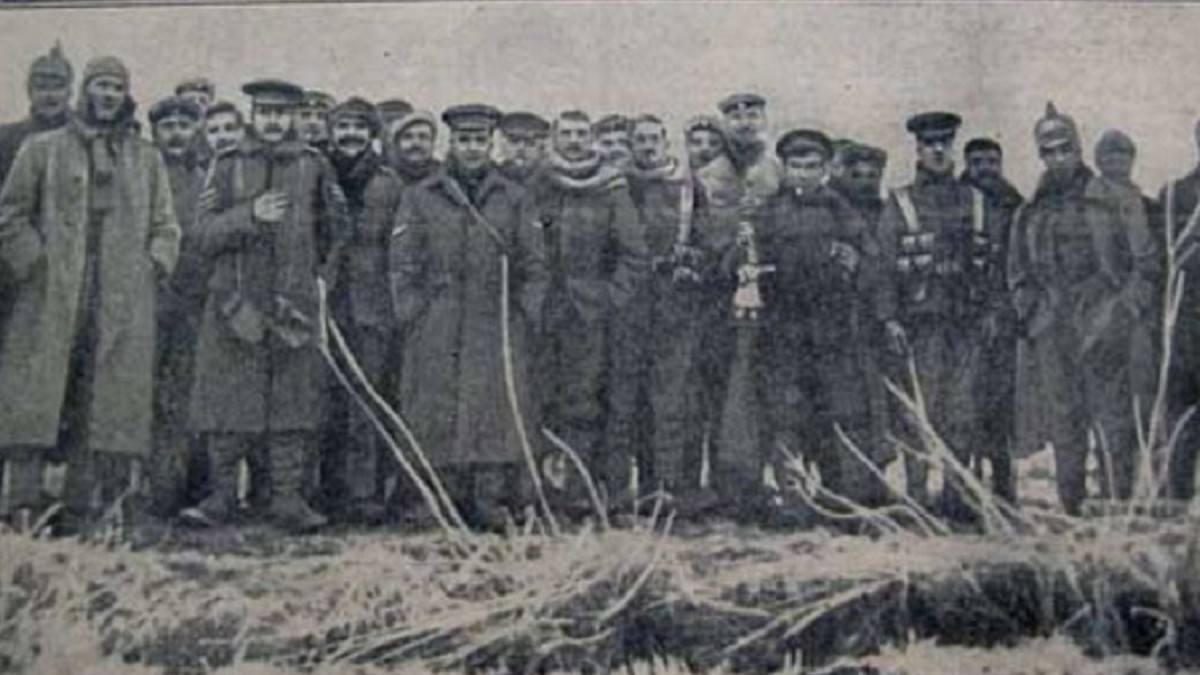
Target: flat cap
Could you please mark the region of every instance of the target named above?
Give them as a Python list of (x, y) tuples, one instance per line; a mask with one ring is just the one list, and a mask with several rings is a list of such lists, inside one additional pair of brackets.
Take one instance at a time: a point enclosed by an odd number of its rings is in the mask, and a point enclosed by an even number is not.
[(407, 129), (418, 124), (427, 124), (435, 135), (437, 131), (437, 121), (434, 115), (430, 112), (422, 110), (418, 110), (410, 113), (391, 122), (388, 129), (388, 136), (393, 139), (402, 133)]
[(1136, 155), (1136, 145), (1130, 136), (1119, 130), (1110, 129), (1103, 133), (1097, 143), (1095, 150), (1096, 157), (1099, 157), (1110, 154), (1123, 154)]
[(376, 104), (376, 108), (380, 116), (385, 122), (389, 122), (409, 114), (414, 110), (413, 105), (402, 99), (387, 99)]
[(197, 103), (179, 96), (171, 96), (155, 103), (148, 111), (148, 120), (153, 125), (168, 117), (179, 116), (185, 116), (197, 122), (203, 117), (203, 112)]
[(327, 111), (332, 109), (336, 104), (335, 99), (330, 95), (324, 92), (316, 90), (304, 90), (302, 98), (301, 107), (309, 109), (322, 109)]
[(519, 111), (504, 114), (499, 121), (499, 128), (505, 136), (516, 138), (543, 138), (549, 135), (550, 125), (547, 120), (531, 112)]
[(813, 129), (795, 129), (784, 134), (776, 143), (776, 154), (780, 159), (815, 152), (821, 154), (826, 161), (832, 156), (833, 146), (829, 137), (821, 131)]
[(297, 85), (286, 81), (275, 79), (264, 79), (246, 83), (242, 88), (243, 93), (256, 102), (280, 105), (299, 105), (303, 99), (304, 93), (303, 89)]
[(595, 135), (616, 132), (628, 134), (632, 132), (632, 121), (627, 117), (620, 114), (610, 114), (601, 118), (592, 125), (592, 130)]
[(340, 118), (347, 117), (357, 118), (365, 121), (370, 129), (373, 135), (378, 134), (381, 124), (380, 118), (376, 107), (368, 101), (359, 97), (351, 97), (334, 107), (329, 113), (328, 117), (331, 124)]
[(231, 102), (223, 100), (215, 102), (209, 106), (205, 116), (210, 118), (217, 115), (227, 113), (236, 115), (240, 119), (242, 115), (241, 111)]
[(906, 123), (906, 129), (920, 139), (932, 139), (949, 137), (954, 135), (962, 122), (961, 117), (953, 113), (942, 111), (930, 111), (911, 116)]
[(197, 77), (181, 81), (175, 88), (175, 93), (177, 96), (189, 91), (197, 91), (206, 93), (210, 97), (215, 96), (215, 86), (209, 79), (202, 77)]
[(733, 93), (723, 99), (718, 103), (718, 108), (724, 115), (738, 109), (761, 108), (765, 107), (766, 103), (766, 99), (760, 95), (753, 93)]
[(1002, 146), (996, 141), (990, 138), (984, 137), (978, 137), (970, 140), (964, 147), (964, 156), (968, 156), (977, 152), (989, 151), (1003, 154)]
[(485, 130), (490, 131), (494, 129), (502, 116), (500, 111), (494, 107), (486, 104), (473, 103), (452, 106), (443, 111), (442, 120), (447, 126), (454, 130)]
[(882, 169), (887, 165), (887, 153), (882, 149), (872, 146), (855, 142), (846, 148), (843, 152), (843, 164), (847, 166), (860, 163), (867, 163), (878, 167)]

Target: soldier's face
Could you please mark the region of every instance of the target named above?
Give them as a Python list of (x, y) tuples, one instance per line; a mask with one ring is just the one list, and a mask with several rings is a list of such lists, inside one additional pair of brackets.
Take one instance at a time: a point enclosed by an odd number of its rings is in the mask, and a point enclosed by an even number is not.
[(597, 135), (595, 141), (595, 150), (600, 154), (602, 162), (615, 166), (624, 167), (628, 165), (632, 158), (629, 135), (621, 131), (611, 131)]
[(1001, 153), (988, 149), (972, 152), (967, 157), (967, 171), (970, 178), (976, 181), (985, 181), (1001, 178), (1003, 174), (1003, 163)]
[(264, 143), (273, 144), (282, 142), (294, 124), (292, 107), (284, 105), (259, 103), (254, 105), (252, 112), (252, 124), (256, 134)]
[(515, 166), (521, 168), (533, 167), (538, 165), (543, 161), (545, 150), (543, 139), (532, 136), (505, 136), (505, 150), (508, 161)]
[(925, 170), (935, 174), (945, 174), (953, 172), (954, 164), (952, 157), (952, 152), (954, 140), (954, 136), (937, 136), (931, 137), (927, 136), (918, 139), (917, 144), (918, 163)]
[(124, 81), (116, 76), (102, 75), (91, 78), (85, 88), (85, 93), (88, 98), (90, 109), (96, 120), (100, 122), (111, 122), (117, 119), (125, 102), (126, 94), (126, 87)]
[(63, 115), (66, 111), (70, 98), (70, 86), (66, 80), (55, 76), (36, 75), (30, 80), (28, 92), (33, 116), (40, 119), (54, 119)]
[(1126, 152), (1108, 152), (1097, 157), (1097, 164), (1100, 171), (1103, 176), (1110, 179), (1125, 182), (1130, 181), (1135, 160), (1135, 154)]
[(347, 157), (356, 157), (366, 150), (370, 145), (372, 138), (371, 128), (365, 120), (359, 117), (347, 116), (339, 116), (333, 123), (331, 127), (331, 136), (336, 152)]
[(208, 109), (212, 102), (212, 97), (206, 91), (198, 90), (186, 90), (180, 94), (180, 97), (193, 103), (199, 106), (200, 110), (204, 111)]
[(663, 126), (652, 122), (639, 122), (634, 128), (632, 138), (634, 160), (641, 168), (649, 168), (662, 165), (667, 159), (667, 148), (668, 144)]
[(1039, 154), (1045, 167), (1052, 174), (1065, 175), (1074, 172), (1082, 163), (1082, 156), (1079, 149), (1071, 142), (1061, 142), (1053, 146), (1039, 148)]
[(218, 152), (234, 146), (241, 142), (244, 135), (244, 127), (240, 119), (236, 114), (226, 112), (209, 116), (205, 122), (205, 135), (209, 147)]
[(784, 181), (789, 187), (807, 190), (814, 189), (821, 184), (826, 172), (826, 158), (820, 152), (805, 152), (801, 154), (788, 156), (784, 162)]
[(874, 164), (866, 162), (855, 162), (845, 167), (842, 178), (843, 182), (854, 194), (865, 195), (879, 195), (880, 187), (882, 180), (882, 171), (880, 167)]
[(434, 131), (428, 124), (420, 123), (411, 125), (396, 137), (396, 148), (401, 158), (410, 163), (422, 163), (432, 158), (434, 146)]
[(721, 137), (717, 132), (707, 129), (695, 129), (686, 138), (687, 151), (690, 165), (694, 168), (698, 168), (704, 166), (722, 154), (724, 150)]
[(556, 152), (564, 158), (571, 161), (579, 161), (587, 158), (591, 149), (592, 141), (592, 134), (589, 123), (583, 120), (560, 119), (556, 122), (554, 134), (554, 144)]
[(297, 124), (301, 137), (305, 142), (312, 143), (322, 142), (329, 138), (329, 132), (327, 124), (327, 114), (325, 110), (320, 108), (302, 108), (297, 113)]
[(198, 123), (190, 117), (179, 115), (173, 115), (160, 119), (154, 126), (153, 131), (156, 144), (165, 155), (175, 158), (184, 156), (192, 146), (198, 130)]
[(766, 123), (766, 116), (763, 108), (755, 106), (753, 107), (738, 107), (731, 110), (725, 115), (725, 120), (731, 136), (739, 142), (748, 142), (757, 140), (765, 129)]
[(485, 166), (489, 161), (492, 148), (492, 134), (491, 130), (469, 129), (459, 129), (451, 132), (449, 150), (451, 154), (462, 167), (467, 170), (477, 170)]

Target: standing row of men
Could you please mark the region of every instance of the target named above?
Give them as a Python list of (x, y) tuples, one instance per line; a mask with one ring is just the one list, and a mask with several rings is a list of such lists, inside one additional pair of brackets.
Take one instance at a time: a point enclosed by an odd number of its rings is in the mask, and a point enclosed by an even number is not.
[[(31, 122), (0, 129), (0, 256), (5, 304), (0, 319), (0, 436), (12, 513), (25, 520), (40, 504), (41, 465), (48, 458), (67, 459), (67, 514), (83, 523), (124, 494), (144, 465), (158, 511), (208, 525), (236, 517), (239, 466), (247, 467), (250, 504), (286, 528), (306, 532), (327, 522), (313, 500), (344, 520), (378, 522), (394, 507), (411, 517), (422, 508), (415, 486), (396, 470), (372, 421), (333, 377), (316, 348), (320, 280), (329, 289), (328, 308), (371, 385), (399, 409), (469, 523), (493, 529), (532, 501), (530, 465), (545, 473), (555, 506), (571, 513), (589, 508), (587, 487), (576, 471), (553, 470), (564, 444), (582, 460), (609, 508), (625, 508), (638, 498), (637, 483), (661, 488), (687, 516), (715, 513), (760, 522), (779, 515), (777, 494), (763, 485), (766, 466), (782, 479), (793, 455), (817, 470), (826, 488), (872, 506), (890, 498), (875, 471), (903, 452), (910, 496), (927, 501), (927, 465), (914, 450), (934, 443), (929, 425), (964, 466), (989, 464), (995, 491), (1015, 500), (1012, 454), (1055, 444), (1061, 502), (1070, 513), (1082, 506), (1088, 452), (1099, 445), (1107, 496), (1129, 497), (1135, 475), (1134, 399), (1150, 399), (1161, 257), (1151, 232), (1158, 212), (1130, 180), (1134, 145), (1120, 132), (1106, 134), (1097, 149), (1100, 177), (1085, 166), (1075, 122), (1050, 107), (1033, 131), (1046, 171), (1028, 204), (1003, 178), (1000, 145), (980, 138), (966, 145), (967, 170), (956, 176), (953, 145), (961, 119), (944, 111), (915, 115), (906, 124), (917, 144), (914, 182), (883, 194), (885, 152), (808, 128), (786, 132), (772, 148), (766, 141), (766, 100), (737, 93), (685, 126), (687, 160), (672, 158), (665, 124), (652, 114), (594, 120), (583, 111), (565, 111), (552, 120), (477, 104), (451, 107), (440, 118), (450, 132), (446, 161), (433, 158), (439, 120), (400, 101), (334, 100), (277, 79), (251, 82), (249, 123), (204, 80), (190, 81), (148, 111), (156, 147), (140, 139), (125, 67), (109, 56), (86, 67), (75, 114), (66, 112), (74, 73), (57, 49), (30, 70)], [(1200, 180), (1189, 175), (1160, 199), (1176, 234), (1195, 207)], [(953, 470), (941, 495), (946, 517), (967, 520), (973, 513)], [(1175, 417), (1196, 391), (1186, 357), (1172, 389)], [(1191, 496), (1187, 445), (1173, 473), (1177, 496)], [(919, 415), (885, 390), (886, 376), (921, 401)], [(505, 139), (505, 161), (493, 161), (496, 129)]]

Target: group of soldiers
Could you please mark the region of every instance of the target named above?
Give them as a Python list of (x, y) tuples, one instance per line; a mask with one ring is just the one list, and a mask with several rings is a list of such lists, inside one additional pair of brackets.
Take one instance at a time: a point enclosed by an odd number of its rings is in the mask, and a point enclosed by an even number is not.
[[(1167, 249), (1200, 207), (1200, 169), (1146, 198), (1130, 178), (1136, 146), (1119, 130), (1103, 134), (1092, 172), (1075, 121), (1049, 106), (1032, 133), (1046, 170), (1028, 201), (1004, 179), (1002, 147), (986, 137), (969, 141), (956, 174), (957, 114), (926, 111), (907, 120), (916, 148), (916, 177), (906, 186), (884, 190), (885, 151), (814, 129), (794, 129), (767, 143), (767, 100), (750, 92), (731, 95), (684, 126), (685, 157), (673, 156), (666, 124), (653, 114), (593, 116), (574, 109), (550, 118), (478, 104), (452, 106), (437, 117), (401, 101), (342, 100), (277, 79), (245, 83), (249, 117), (204, 79), (188, 80), (148, 110), (150, 142), (142, 138), (126, 67), (114, 56), (88, 62), (72, 109), (73, 68), (57, 47), (34, 62), (28, 76), (30, 119), (0, 129), (0, 441), (10, 522), (21, 527), (45, 507), (42, 475), (48, 462), (66, 462), (63, 531), (74, 531), (132, 495), (145, 494), (148, 512), (205, 527), (238, 520), (245, 510), (299, 532), (328, 523), (428, 519), (420, 474), (400, 470), (402, 456), (420, 451), (468, 524), (495, 529), (538, 504), (538, 492), (563, 513), (639, 508), (653, 494), (685, 517), (723, 516), (763, 524), (790, 515), (787, 484), (799, 466), (829, 492), (875, 507), (895, 498), (880, 477), (888, 462), (903, 462), (909, 496), (965, 523), (974, 517), (960, 471), (948, 470), (940, 497), (929, 495), (930, 445), (940, 442), (960, 466), (987, 476), (997, 496), (1016, 502), (1013, 457), (1053, 444), (1061, 506), (1077, 514), (1086, 498), (1088, 454), (1099, 457), (1104, 498), (1129, 498), (1135, 481), (1138, 444), (1135, 401), (1147, 417), (1156, 391)], [(1200, 312), (1185, 285), (1171, 362), (1168, 419), (1178, 419), (1200, 396)], [(1171, 497), (1191, 498), (1195, 442), (1184, 432), (1169, 471)], [(434, 157), (443, 125), (449, 136), (444, 160)], [(327, 350), (330, 325), (342, 351)], [(388, 411), (412, 433), (397, 434)]]

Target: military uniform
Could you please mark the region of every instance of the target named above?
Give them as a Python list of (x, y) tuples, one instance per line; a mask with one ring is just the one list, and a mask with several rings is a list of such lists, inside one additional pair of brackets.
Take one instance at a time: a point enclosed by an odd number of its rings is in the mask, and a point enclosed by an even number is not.
[[(199, 222), (200, 248), (213, 264), (198, 347), (191, 413), (193, 427), (208, 437), (213, 494), (195, 510), (184, 511), (188, 518), (204, 522), (226, 518), (236, 495), (236, 465), (256, 444), (268, 448), (273, 495), (269, 514), (286, 526), (304, 530), (322, 525), (325, 518), (312, 511), (302, 496), (308, 459), (314, 450), (323, 403), (325, 370), (315, 345), (318, 302), (316, 281), (319, 276), (335, 287), (338, 252), (347, 233), (345, 198), (327, 158), (301, 142), (288, 139), (272, 144), (248, 137), (239, 147), (218, 157), (211, 182), (217, 194), (214, 209), (203, 213)], [(243, 89), (254, 98), (294, 106), (300, 99), (300, 88), (285, 82), (265, 81), (250, 83)], [(260, 223), (254, 216), (255, 200), (269, 192), (283, 192), (290, 203), (281, 222)]]
[[(839, 426), (859, 449), (870, 455), (877, 445), (868, 386), (872, 372), (867, 349), (877, 273), (878, 246), (857, 213), (841, 194), (824, 184), (812, 189), (785, 187), (767, 203), (758, 235), (764, 263), (775, 269), (763, 284), (765, 311), (759, 349), (761, 388), (768, 420), (767, 438), (771, 446), (781, 442), (789, 451), (817, 465), (825, 487), (865, 504), (877, 504), (882, 500), (882, 485), (843, 445), (834, 428)], [(824, 133), (799, 129), (781, 138), (777, 149), (781, 159), (801, 153), (820, 153), (827, 161), (831, 151)]]
[[(1143, 218), (1129, 218), (1121, 198), (1079, 161), (1074, 168), (1048, 171), (1015, 222), (1008, 274), (1024, 339), (1018, 344), (1017, 418), (1019, 451), (1034, 452), (1050, 442), (1054, 446), (1059, 497), (1068, 513), (1077, 513), (1086, 494), (1086, 466), (1089, 432), (1095, 432), (1106, 452), (1100, 452), (1102, 472), (1117, 477), (1116, 494), (1125, 497), (1132, 483), (1137, 441), (1131, 412), (1136, 379), (1130, 353), (1152, 312), (1156, 251)], [(1078, 151), (1078, 137), (1073, 121), (1050, 107), (1035, 128), (1035, 139), (1043, 150), (1065, 145)]]
[[(610, 374), (610, 345), (616, 317), (627, 307), (646, 272), (648, 258), (644, 233), (622, 171), (603, 164), (595, 153), (585, 160), (573, 163), (553, 154), (546, 169), (531, 187), (535, 205), (534, 216), (545, 237), (550, 283), (543, 315), (543, 333), (538, 353), (542, 417), (547, 427), (566, 441), (585, 461), (595, 477), (615, 491), (622, 488), (627, 477), (628, 459), (607, 454), (604, 442), (608, 421)], [(572, 480), (573, 499), (583, 497), (578, 480)]]
[[(545, 143), (550, 133), (550, 124), (544, 119), (532, 113), (524, 112), (509, 112), (500, 119), (498, 126), (506, 142), (522, 142)], [(541, 162), (519, 162), (509, 156), (498, 167), (505, 177), (520, 185), (524, 186), (534, 179), (534, 175), (541, 169)]]
[[(913, 394), (913, 383), (908, 375), (907, 358), (911, 355), (931, 423), (957, 459), (965, 465), (977, 439), (979, 412), (976, 398), (986, 318), (993, 307), (1004, 300), (1003, 286), (997, 286), (998, 255), (993, 247), (995, 228), (989, 219), (983, 194), (958, 181), (951, 170), (939, 174), (919, 165), (915, 181), (892, 192), (879, 222), (882, 273), (891, 279), (881, 287), (880, 319), (899, 322), (905, 334), (909, 353), (893, 356), (890, 372), (893, 380)], [(950, 113), (924, 113), (909, 120), (907, 128), (921, 139), (951, 139), (961, 121)], [(966, 519), (971, 517), (961, 498), (961, 488), (948, 471), (942, 504), (949, 518)], [(906, 456), (909, 494), (925, 499), (927, 468), (920, 459)], [(908, 444), (917, 450), (925, 446), (909, 412), (894, 403), (902, 434)]]
[[(366, 376), (379, 393), (389, 398), (394, 388), (394, 374), (398, 371), (388, 258), (391, 232), (399, 209), (402, 187), (400, 180), (370, 147), (352, 158), (335, 149), (329, 158), (347, 201), (348, 232), (337, 276), (337, 286), (331, 290), (330, 309)], [(347, 518), (370, 521), (381, 517), (379, 497), (383, 494), (384, 466), (390, 464), (388, 452), (370, 421), (352, 399), (331, 377), (327, 425), (323, 440), (325, 459), (322, 478), (327, 496)], [(373, 137), (381, 127), (375, 108), (362, 99), (350, 98), (330, 112), (331, 123), (345, 116), (366, 120)]]
[(388, 164), (398, 175), (405, 186), (414, 185), (431, 176), (438, 171), (442, 163), (432, 156), (421, 162), (412, 162), (399, 155), (396, 145), (397, 138), (409, 127), (418, 124), (426, 124), (432, 129), (436, 140), (437, 122), (430, 112), (423, 111), (416, 111), (405, 115), (394, 121), (388, 129), (384, 145), (384, 156)]

